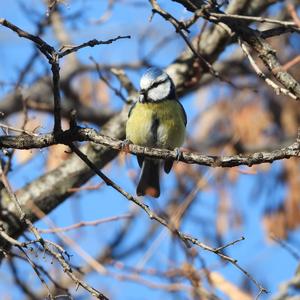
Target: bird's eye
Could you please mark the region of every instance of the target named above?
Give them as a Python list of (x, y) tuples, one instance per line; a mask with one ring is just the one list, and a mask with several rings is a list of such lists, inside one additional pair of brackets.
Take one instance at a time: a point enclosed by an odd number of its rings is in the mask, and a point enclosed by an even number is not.
[(168, 78), (167, 78), (164, 80), (158, 81), (153, 83), (150, 87), (149, 89), (155, 88), (161, 84), (167, 82)]
[(154, 82), (151, 86), (151, 88), (155, 88), (161, 84), (163, 82), (160, 81), (158, 82)]

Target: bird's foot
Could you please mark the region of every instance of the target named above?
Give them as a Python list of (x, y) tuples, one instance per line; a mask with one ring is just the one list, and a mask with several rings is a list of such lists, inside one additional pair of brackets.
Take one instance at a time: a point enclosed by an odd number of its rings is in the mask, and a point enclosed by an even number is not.
[(129, 153), (129, 145), (132, 144), (134, 144), (128, 139), (124, 139), (126, 140), (122, 141), (121, 146), (121, 151), (124, 151), (125, 153)]
[(164, 165), (164, 169), (167, 174), (171, 171), (173, 164), (174, 161), (178, 162), (182, 156), (182, 150), (181, 152), (180, 148), (175, 148), (174, 150), (176, 154), (175, 159), (171, 158), (173, 159), (166, 159)]
[(174, 150), (176, 153), (176, 158), (175, 159), (176, 161), (180, 161), (180, 159), (181, 159), (183, 155), (183, 151), (180, 150), (180, 148), (175, 148)]

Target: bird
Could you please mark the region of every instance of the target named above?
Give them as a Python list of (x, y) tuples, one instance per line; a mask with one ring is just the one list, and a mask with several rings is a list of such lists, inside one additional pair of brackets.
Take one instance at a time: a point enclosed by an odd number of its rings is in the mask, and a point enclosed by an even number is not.
[[(126, 141), (141, 146), (173, 150), (176, 149), (179, 155), (179, 148), (184, 142), (187, 121), (187, 117), (184, 108), (177, 98), (175, 86), (170, 76), (162, 70), (156, 67), (149, 67), (140, 79), (140, 86), (139, 97), (129, 110), (128, 119), (126, 125)], [(145, 158), (141, 155), (137, 156), (138, 163), (141, 168), (141, 172), (136, 191), (137, 196), (149, 195), (157, 199), (160, 195), (160, 184), (159, 179), (161, 166), (164, 165), (164, 172), (169, 173), (173, 164), (173, 160), (161, 160), (149, 158)]]

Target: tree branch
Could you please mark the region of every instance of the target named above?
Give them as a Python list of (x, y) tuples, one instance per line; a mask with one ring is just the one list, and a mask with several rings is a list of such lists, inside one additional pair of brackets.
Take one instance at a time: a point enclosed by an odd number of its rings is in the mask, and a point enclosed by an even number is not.
[(88, 47), (93, 47), (99, 45), (110, 44), (114, 42), (115, 41), (122, 39), (129, 39), (132, 37), (128, 35), (126, 36), (120, 36), (104, 41), (99, 40), (95, 39), (89, 41), (81, 44), (77, 46), (65, 46), (61, 49), (67, 49), (63, 51), (62, 50), (58, 52), (59, 58), (61, 58), (71, 53), (73, 53), (83, 48)]
[(100, 41), (95, 39), (84, 43), (78, 46), (73, 46), (69, 48), (64, 51), (56, 51), (55, 48), (50, 45), (39, 37), (31, 34), (23, 30), (5, 19), (1, 18), (0, 20), (0, 24), (10, 29), (15, 32), (21, 37), (25, 38), (34, 42), (42, 53), (48, 60), (48, 61), (51, 66), (53, 87), (54, 107), (54, 126), (53, 133), (58, 134), (62, 131), (61, 122), (61, 106), (60, 83), (60, 72), (59, 59), (69, 54), (77, 51), (82, 48), (87, 47), (93, 47), (97, 45), (106, 44), (110, 44), (117, 40), (126, 38), (130, 38), (130, 36), (119, 36), (115, 38), (104, 41)]
[[(246, 20), (238, 18), (234, 15), (227, 14), (214, 7), (209, 6), (201, 7), (201, 9), (191, 8), (189, 4), (190, 1), (182, 1), (172, 0), (176, 2), (179, 2), (187, 8), (196, 14), (213, 23), (222, 25), (228, 28), (250, 46), (253, 50), (257, 52), (260, 58), (274, 76), (283, 86), (287, 90), (294, 95), (294, 99), (300, 100), (300, 83), (295, 80), (292, 75), (291, 75), (283, 69), (276, 55), (276, 51), (266, 41), (260, 34), (259, 30), (254, 30), (247, 26)], [(300, 31), (296, 23), (284, 23), (278, 20), (277, 24), (280, 24), (286, 27), (291, 27), (295, 31)], [(253, 17), (247, 16), (247, 21), (254, 20)]]
[[(195, 164), (213, 167), (233, 167), (241, 165), (245, 165), (250, 166), (265, 163), (271, 163), (277, 160), (287, 159), (291, 157), (300, 157), (300, 143), (298, 139), (295, 142), (288, 146), (269, 152), (263, 151), (250, 154), (241, 154), (230, 156), (219, 156), (205, 155), (193, 152), (182, 152), (179, 158), (176, 150), (172, 151), (164, 149), (160, 149), (144, 147), (132, 144), (128, 145), (128, 152), (137, 155), (158, 159), (179, 161), (190, 164)], [(23, 134), (18, 136), (0, 136), (0, 147), (4, 148), (23, 149), (43, 148), (58, 144), (63, 144), (68, 145), (74, 142), (90, 141), (96, 144), (102, 145), (114, 150), (123, 151), (123, 141), (119, 140), (97, 133), (94, 129), (76, 127), (55, 135), (51, 133), (35, 136)]]

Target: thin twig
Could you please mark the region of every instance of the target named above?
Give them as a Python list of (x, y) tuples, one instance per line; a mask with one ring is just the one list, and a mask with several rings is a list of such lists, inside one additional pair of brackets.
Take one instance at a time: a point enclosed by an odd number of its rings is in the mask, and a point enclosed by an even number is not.
[(63, 227), (56, 227), (49, 229), (37, 229), (42, 233), (51, 233), (64, 232), (76, 229), (83, 227), (90, 226), (95, 226), (106, 223), (111, 222), (118, 220), (127, 219), (133, 216), (130, 215), (128, 214), (125, 215), (123, 215), (106, 218), (96, 220), (92, 221), (81, 221), (75, 224), (69, 226)]
[(300, 253), (297, 251), (290, 245), (286, 242), (277, 237), (273, 234), (272, 233), (270, 237), (283, 248), (287, 251), (298, 261), (300, 261)]
[(54, 300), (54, 298), (46, 282), (40, 273), (34, 262), (32, 261), (26, 252), (22, 247), (18, 247), (19, 249), (24, 255), (26, 259), (31, 266), (34, 271), (41, 282), (46, 289), (47, 290), (49, 299)]
[(137, 205), (143, 209), (148, 215), (151, 219), (155, 220), (165, 227), (173, 234), (176, 236), (189, 248), (191, 243), (198, 246), (203, 249), (207, 251), (211, 252), (217, 255), (224, 260), (227, 261), (243, 272), (255, 285), (259, 288), (260, 292), (266, 292), (266, 289), (252, 277), (252, 275), (244, 269), (238, 264), (237, 260), (230, 257), (220, 252), (217, 248), (213, 248), (201, 242), (197, 239), (187, 234), (181, 232), (177, 229), (171, 224), (163, 218), (159, 216), (154, 212), (145, 204), (140, 201), (135, 197), (128, 193), (122, 188), (115, 183), (110, 179), (93, 164), (85, 154), (80, 151), (77, 147), (70, 143), (70, 149), (87, 164), (107, 185), (112, 187), (130, 201), (134, 202)]
[[(276, 51), (272, 48), (270, 44), (266, 42), (260, 32), (249, 27), (244, 20), (240, 20), (236, 18), (229, 17), (224, 13), (212, 6), (201, 7), (201, 9), (198, 9), (189, 5), (184, 1), (176, 0), (172, 0), (182, 4), (188, 9), (203, 18), (211, 22), (222, 26), (228, 29), (227, 32), (232, 35), (234, 34), (248, 44), (252, 49), (258, 53), (259, 57), (273, 75), (284, 87), (287, 90), (295, 96), (298, 101), (300, 98), (300, 84), (294, 77), (283, 69), (276, 55)], [(292, 24), (279, 21), (274, 22), (282, 27), (289, 28), (293, 31), (300, 32), (300, 28), (294, 23)], [(153, 2), (157, 0), (149, 0)], [(263, 20), (260, 17), (259, 20)]]
[(273, 81), (270, 79), (263, 73), (255, 62), (248, 49), (244, 42), (240, 39), (239, 40), (240, 46), (247, 57), (251, 65), (258, 76), (259, 77), (263, 79), (266, 83), (268, 85), (274, 89), (276, 94), (279, 95), (279, 94), (283, 94), (288, 96), (297, 101), (298, 97), (287, 89), (284, 88), (279, 86)]
[(167, 12), (160, 7), (156, 0), (149, 0), (153, 8), (153, 10), (152, 8), (153, 13), (157, 13), (162, 16), (165, 20), (170, 22), (175, 28), (175, 29), (183, 39), (189, 48), (192, 52), (209, 71), (213, 76), (233, 86), (234, 88), (234, 84), (227, 80), (221, 77), (219, 73), (213, 68), (212, 64), (208, 61), (195, 49), (193, 45), (189, 40), (186, 35), (183, 31), (184, 30), (188, 31), (186, 26), (185, 23), (178, 21), (177, 19)]
[(8, 130), (9, 130), (25, 134), (32, 136), (38, 136), (38, 134), (24, 129), (18, 128), (8, 125), (1, 123), (0, 122), (0, 127), (5, 129)]
[(120, 89), (117, 89), (114, 87), (112, 85), (102, 74), (101, 70), (100, 69), (100, 65), (95, 61), (93, 57), (90, 57), (90, 60), (95, 64), (99, 79), (103, 81), (119, 98), (125, 103), (127, 103), (127, 100), (125, 96), (121, 93)]
[(210, 16), (215, 17), (220, 20), (231, 19), (238, 20), (253, 21), (263, 23), (267, 23), (279, 25), (286, 27), (296, 27), (295, 29), (297, 29), (297, 25), (298, 26), (296, 22), (290, 21), (285, 21), (267, 18), (261, 17), (249, 16), (233, 14), (227, 14), (221, 13), (209, 12)]
[[(76, 241), (72, 239), (68, 236), (63, 233), (64, 232), (59, 230), (55, 232), (58, 237), (66, 244), (74, 249), (92, 268), (97, 272), (102, 275), (107, 273), (106, 269), (101, 263), (96, 260), (83, 249), (80, 246)], [(47, 225), (53, 229), (56, 229), (57, 227), (53, 221), (37, 206), (32, 202), (30, 204), (30, 208), (33, 212), (38, 218), (43, 220)], [(58, 247), (59, 252), (67, 254), (66, 253), (66, 251), (61, 247), (55, 243), (51, 241), (46, 241), (51, 244), (56, 248)]]
[(231, 242), (227, 244), (217, 248), (218, 251), (222, 251), (226, 248), (231, 246), (244, 240), (245, 240), (245, 237), (242, 237), (238, 239)]
[(35, 43), (38, 48), (47, 59), (51, 66), (53, 87), (54, 107), (54, 126), (53, 133), (58, 134), (62, 131), (61, 122), (61, 105), (60, 82), (60, 70), (59, 59), (69, 54), (77, 51), (85, 47), (92, 47), (105, 44), (110, 44), (117, 40), (122, 39), (127, 39), (131, 36), (120, 36), (104, 41), (94, 39), (76, 46), (72, 46), (67, 49), (63, 51), (56, 51), (55, 48), (50, 45), (38, 36), (33, 35), (23, 30), (17, 26), (2, 18), (0, 18), (0, 25), (2, 25), (17, 33), (21, 37), (28, 39)]
[[(44, 240), (37, 229), (32, 223), (26, 216), (22, 209), (20, 204), (15, 194), (12, 190), (6, 176), (5, 175), (2, 168), (2, 166), (0, 163), (1, 180), (8, 193), (11, 200), (15, 205), (20, 215), (20, 220), (24, 222), (36, 238), (38, 243), (50, 254), (57, 259), (63, 268), (65, 273), (67, 273), (75, 283), (81, 286), (88, 291), (94, 296), (102, 300), (107, 300), (106, 296), (89, 285), (85, 282), (76, 277), (72, 270), (72, 269), (63, 256), (62, 254), (66, 251), (59, 246), (51, 241)], [(22, 249), (22, 244), (20, 245), (14, 241), (10, 239), (5, 239), (9, 242), (14, 246), (16, 246)], [(54, 251), (47, 245), (50, 244), (60, 251), (58, 252)], [(2, 231), (2, 237), (6, 237), (4, 236)]]
[[(87, 42), (85, 42), (77, 46), (72, 46), (68, 45), (63, 46), (63, 47), (58, 53), (59, 58), (61, 58), (69, 54), (77, 51), (83, 48), (88, 47), (93, 47), (99, 45), (103, 45), (110, 44), (118, 40), (123, 39), (129, 39), (132, 37), (128, 35), (124, 36), (119, 36), (115, 38), (110, 39), (105, 41), (94, 39)], [(65, 48), (67, 48), (66, 50), (62, 50)]]

